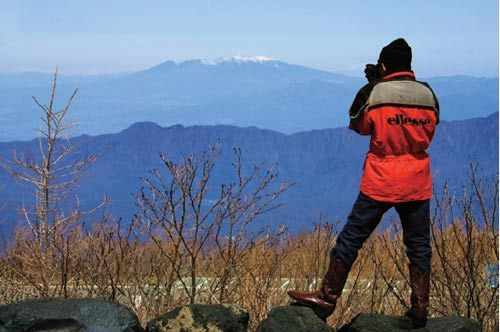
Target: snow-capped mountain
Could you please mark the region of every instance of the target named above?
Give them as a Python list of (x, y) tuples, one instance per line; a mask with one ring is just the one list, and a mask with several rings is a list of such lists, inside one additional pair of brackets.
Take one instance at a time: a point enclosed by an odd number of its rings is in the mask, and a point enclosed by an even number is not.
[[(358, 89), (366, 83), (364, 78), (347, 76), (293, 64), (265, 56), (237, 56), (210, 59), (202, 58), (178, 62), (167, 61), (142, 71), (111, 77), (60, 77), (58, 100), (62, 101), (76, 86), (79, 90), (70, 115), (80, 124), (74, 130), (74, 134), (84, 133), (95, 134), (118, 131), (138, 121), (154, 121), (163, 126), (178, 123), (185, 125), (202, 124), (228, 124), (244, 126), (254, 125), (287, 133), (346, 125), (348, 120), (346, 113)], [(48, 97), (52, 77), (48, 74), (0, 75), (0, 141), (31, 138), (37, 135), (36, 129), (39, 125), (39, 112), (31, 97), (35, 96), (43, 101)], [(458, 120), (487, 115), (498, 110), (498, 79), (457, 76), (429, 79), (441, 102), (441, 115), (444, 120)]]
[[(259, 86), (273, 84), (278, 84), (278, 85), (302, 82), (312, 80), (334, 80), (338, 82), (343, 82), (356, 80), (355, 78), (348, 76), (287, 63), (280, 60), (264, 56), (245, 56), (238, 55), (230, 57), (221, 57), (213, 59), (201, 58), (188, 60), (180, 62), (168, 61), (162, 63), (145, 70), (131, 74), (127, 77), (131, 79), (146, 76), (159, 76), (167, 74), (174, 75), (179, 72), (185, 75), (190, 73), (199, 74), (208, 74), (213, 77), (201, 77), (199, 78), (217, 79), (222, 78), (224, 79), (231, 78), (231, 85), (238, 81), (253, 82), (259, 81)], [(183, 79), (187, 79), (190, 77), (184, 75)]]
[(219, 58), (215, 60), (215, 63), (233, 62), (234, 63), (260, 63), (262, 64), (272, 62), (280, 62), (279, 60), (272, 58), (264, 56), (245, 56), (238, 55), (228, 58)]
[(211, 65), (225, 64), (230, 63), (237, 64), (254, 63), (258, 63), (262, 64), (271, 62), (276, 64), (282, 62), (277, 59), (264, 56), (246, 56), (237, 55), (230, 57), (219, 57), (213, 60), (203, 57), (190, 61), (198, 61), (202, 64)]

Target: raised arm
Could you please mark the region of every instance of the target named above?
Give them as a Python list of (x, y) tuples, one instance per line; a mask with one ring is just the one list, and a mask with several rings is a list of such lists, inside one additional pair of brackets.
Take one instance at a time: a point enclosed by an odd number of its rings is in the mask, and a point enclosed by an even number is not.
[(355, 98), (349, 111), (350, 120), (348, 128), (356, 132), (361, 135), (371, 135), (372, 131), (372, 123), (368, 120), (366, 116), (367, 102), (373, 87), (373, 83), (368, 83), (359, 90)]

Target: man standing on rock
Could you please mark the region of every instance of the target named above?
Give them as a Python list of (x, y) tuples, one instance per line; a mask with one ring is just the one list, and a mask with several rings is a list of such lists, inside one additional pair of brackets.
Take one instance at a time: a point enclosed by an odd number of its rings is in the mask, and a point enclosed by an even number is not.
[(404, 39), (398, 38), (382, 49), (377, 65), (367, 65), (365, 72), (369, 83), (359, 90), (349, 111), (350, 121), (349, 128), (361, 135), (371, 135), (370, 149), (366, 156), (359, 194), (345, 225), (338, 237), (335, 246), (331, 252), (329, 265), (320, 289), (311, 293), (288, 291), (289, 296), (301, 304), (311, 307), (317, 315), (324, 319), (333, 313), (337, 300), (341, 295), (350, 269), (356, 258), (360, 248), (376, 227), (387, 210), (394, 206), (400, 216), (406, 252), (410, 262), (409, 267), (411, 290), (411, 307), (407, 314), (412, 320), (415, 328), (426, 326), (429, 301), (430, 269), (431, 252), (430, 241), (430, 215), (429, 202), (432, 195), (432, 182), (429, 157), (426, 151), (434, 135), (435, 127), (439, 121), (439, 105), (435, 95), (427, 83), (417, 81), (411, 67), (412, 54), (410, 47)]

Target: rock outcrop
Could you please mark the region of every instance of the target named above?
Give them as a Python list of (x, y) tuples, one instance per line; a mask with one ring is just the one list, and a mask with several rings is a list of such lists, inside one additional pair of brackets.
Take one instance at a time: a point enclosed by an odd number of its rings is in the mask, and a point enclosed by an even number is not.
[(147, 327), (147, 332), (168, 332), (166, 331), (178, 332), (246, 332), (248, 324), (249, 316), (248, 312), (240, 307), (233, 305), (227, 305), (223, 304), (211, 305), (195, 304), (179, 307), (173, 310), (148, 322)]
[[(28, 300), (0, 306), (0, 332), (42, 331), (49, 332), (144, 332), (136, 315), (126, 306), (110, 301), (95, 299), (51, 299), (49, 300)], [(179, 307), (156, 318), (147, 323), (146, 332), (247, 332), (249, 317), (248, 312), (239, 306), (227, 304), (206, 305), (195, 304)], [(273, 308), (269, 313), (266, 319), (260, 322), (256, 332), (333, 332), (334, 330), (315, 314), (310, 308), (298, 305), (291, 305)], [(338, 330), (338, 332), (400, 332), (412, 330), (412, 321), (407, 317), (360, 313), (350, 322)], [(440, 317), (429, 319), (426, 327), (415, 331), (436, 332), (481, 332), (479, 322), (463, 317)]]
[[(406, 317), (394, 316), (388, 316), (380, 314), (367, 314), (363, 313), (358, 315), (348, 324), (342, 327), (338, 332), (400, 332), (407, 331), (412, 329), (412, 323), (410, 319)], [(479, 322), (463, 317), (441, 317), (437, 318), (430, 318), (425, 328), (416, 330), (414, 331), (437, 332), (480, 332), (481, 330)]]
[(143, 330), (137, 317), (129, 308), (114, 302), (96, 299), (52, 299), (48, 300), (29, 300), (8, 304), (0, 307), (0, 332), (13, 331), (40, 331), (63, 332), (82, 332), (86, 331), (99, 332), (107, 332), (111, 331), (122, 332), (139, 332)]
[(269, 313), (267, 318), (260, 323), (257, 330), (259, 332), (281, 332), (285, 331), (290, 332), (330, 332), (334, 330), (330, 327), (313, 312), (310, 308), (296, 305), (286, 306), (273, 308)]

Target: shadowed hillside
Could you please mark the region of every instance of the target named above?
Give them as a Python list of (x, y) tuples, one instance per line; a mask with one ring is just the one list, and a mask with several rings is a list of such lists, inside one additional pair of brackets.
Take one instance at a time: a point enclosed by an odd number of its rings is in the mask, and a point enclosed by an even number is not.
[[(81, 199), (88, 204), (99, 201), (105, 193), (111, 197), (110, 211), (128, 221), (135, 211), (133, 194), (141, 187), (140, 176), (146, 176), (149, 169), (160, 166), (161, 161), (158, 154), (160, 150), (175, 159), (182, 154), (199, 153), (218, 140), (223, 143), (213, 175), (213, 184), (227, 182), (233, 156), (232, 147), (242, 147), (244, 165), (248, 167), (262, 163), (268, 165), (277, 161), (280, 179), (296, 182), (280, 199), (285, 204), (281, 209), (267, 215), (262, 222), (276, 225), (284, 223), (293, 230), (308, 227), (323, 213), (330, 219), (346, 216), (358, 191), (364, 155), (368, 149), (368, 139), (344, 128), (315, 130), (288, 135), (255, 127), (213, 126), (180, 126), (162, 127), (150, 122), (139, 122), (118, 133), (95, 136), (82, 135), (73, 139), (81, 154), (85, 155), (106, 149), (104, 155), (91, 166), (80, 184), (79, 193)], [(436, 188), (440, 188), (444, 181), (449, 180), (453, 187), (460, 187), (468, 169), (468, 162), (473, 158), (482, 168), (485, 175), (498, 173), (498, 112), (485, 118), (451, 122), (443, 121), (439, 124), (429, 152), (431, 156), (431, 165)], [(23, 193), (3, 170), (0, 175), (0, 183), (4, 184), (2, 196), (12, 202), (30, 201), (31, 195)], [(36, 154), (37, 140), (26, 142), (0, 143), (1, 158), (11, 158), (13, 149), (18, 153)], [(3, 215), (9, 215), (11, 210), (7, 207)]]

